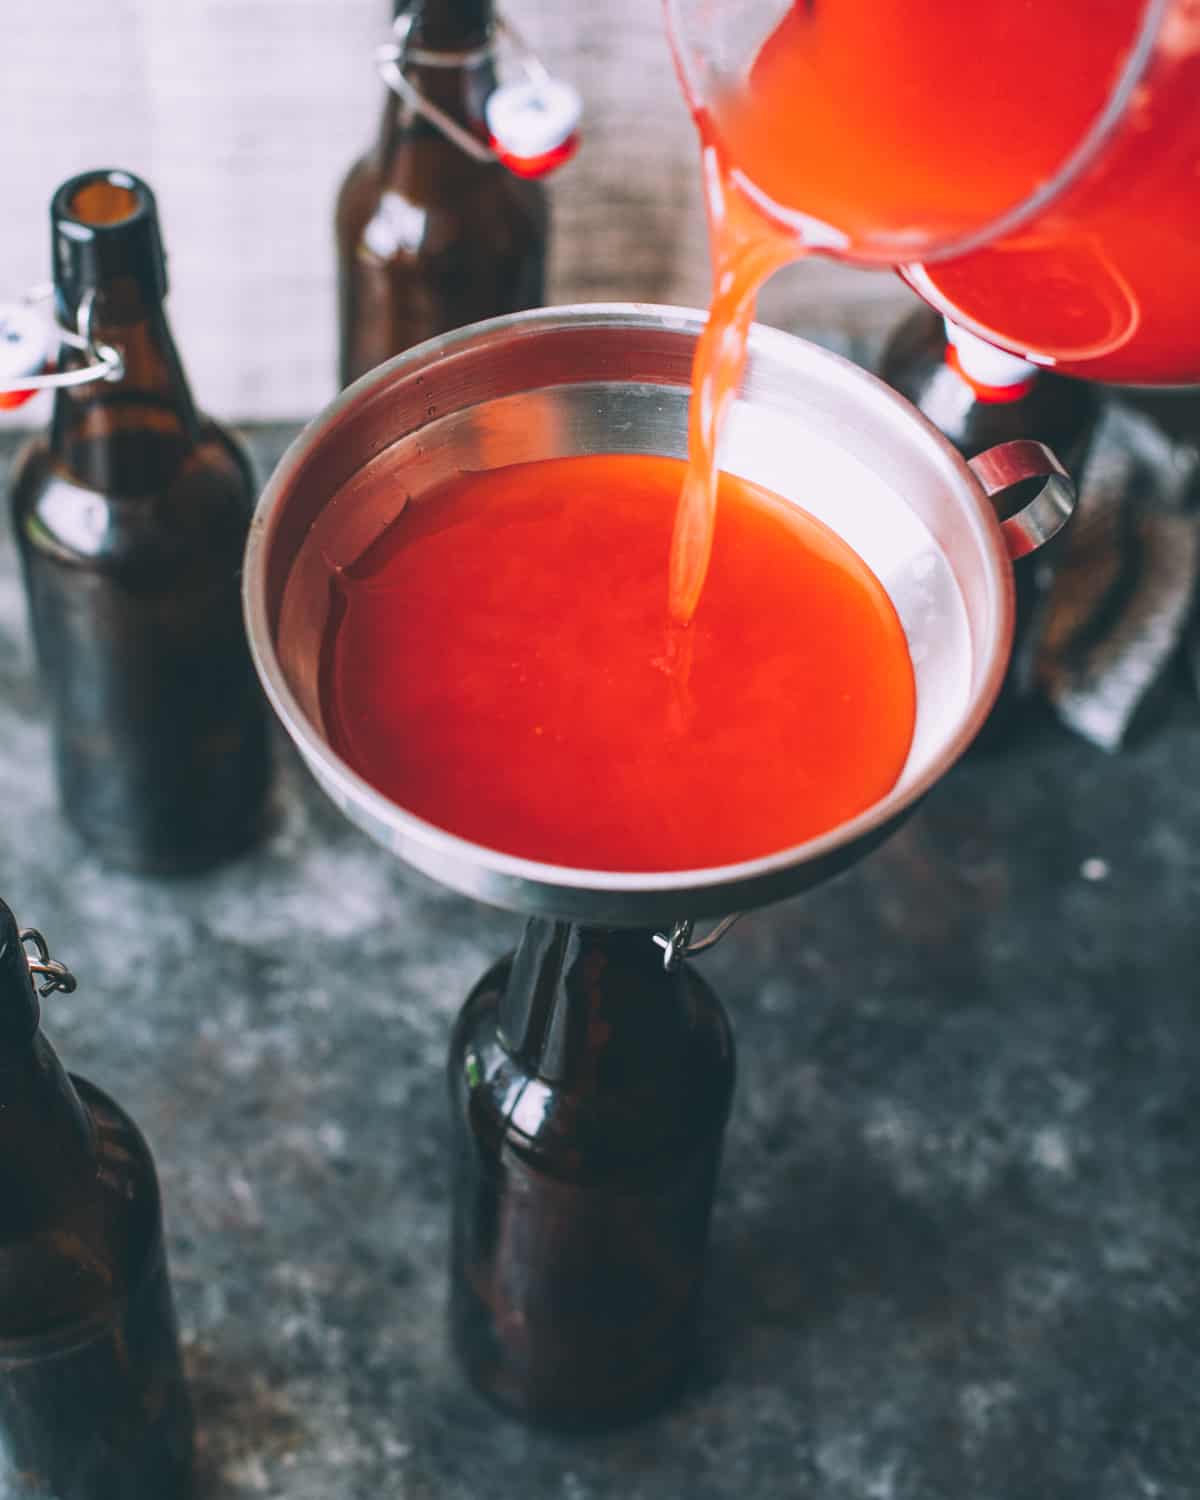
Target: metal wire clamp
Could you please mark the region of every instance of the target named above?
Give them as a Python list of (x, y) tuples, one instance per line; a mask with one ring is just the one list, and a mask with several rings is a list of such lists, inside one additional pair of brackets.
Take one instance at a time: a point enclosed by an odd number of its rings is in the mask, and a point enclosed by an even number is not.
[[(75, 330), (57, 325), (58, 342), (88, 355), (89, 363), (76, 369), (39, 374), (24, 375), (0, 381), (0, 393), (20, 393), (80, 386), (101, 381), (115, 381), (121, 379), (125, 370), (123, 357), (117, 349), (96, 339), (92, 329), (95, 301), (95, 290), (88, 290), (80, 300)], [(45, 285), (30, 290), (19, 300), (22, 306), (33, 306), (53, 296), (53, 286)]]
[(34, 928), (20, 929), (19, 938), (22, 945), (33, 945), (37, 957), (26, 955), (28, 967), (35, 980), (40, 977), (43, 982), (37, 986), (39, 997), (44, 998), (57, 991), (70, 994), (76, 990), (77, 982), (70, 970), (60, 961), (53, 959), (50, 955), (47, 942), (41, 932)]
[(406, 63), (427, 67), (454, 68), (477, 65), (493, 56), (495, 35), (505, 36), (531, 83), (542, 85), (550, 83), (549, 71), (509, 21), (498, 17), (488, 41), (479, 47), (465, 51), (438, 51), (410, 46), (410, 39), (415, 19), (410, 11), (397, 17), (393, 25), (393, 39), (377, 48), (375, 56), (379, 73), (388, 87), (475, 160), (489, 164), (499, 160), (495, 151), (417, 89), (403, 71)]

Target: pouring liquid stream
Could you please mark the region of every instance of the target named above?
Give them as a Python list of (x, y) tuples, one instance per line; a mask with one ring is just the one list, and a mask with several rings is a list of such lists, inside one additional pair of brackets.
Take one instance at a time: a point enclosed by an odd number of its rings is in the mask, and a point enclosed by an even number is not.
[(776, 228), (751, 204), (739, 188), (708, 127), (705, 115), (697, 114), (703, 144), (702, 169), (713, 266), (713, 293), (708, 321), (699, 338), (693, 364), (689, 428), (689, 463), (677, 510), (669, 563), (669, 610), (671, 625), (667, 655), (685, 686), (689, 653), (685, 631), (698, 605), (710, 561), (716, 520), (720, 436), (744, 372), (747, 342), (759, 289), (775, 271), (805, 255), (804, 248), (794, 236)]

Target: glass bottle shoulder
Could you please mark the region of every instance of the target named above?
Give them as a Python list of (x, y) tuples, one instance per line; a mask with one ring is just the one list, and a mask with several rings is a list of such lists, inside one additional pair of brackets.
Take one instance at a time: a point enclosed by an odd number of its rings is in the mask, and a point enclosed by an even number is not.
[(106, 1218), (113, 1231), (112, 1244), (123, 1253), (123, 1277), (129, 1282), (136, 1282), (147, 1258), (154, 1253), (161, 1228), (161, 1201), (156, 1169), (149, 1145), (135, 1122), (110, 1096), (85, 1079), (72, 1075), (72, 1082), (94, 1125), (96, 1152), (96, 1194), (105, 1207)]
[(116, 1306), (133, 1294), (157, 1265), (160, 1250), (161, 1218), (158, 1183), (150, 1151), (136, 1126), (112, 1100), (82, 1079), (71, 1079), (87, 1117), (86, 1150), (76, 1138), (73, 1151), (28, 1127), (24, 1192), (18, 1182), (9, 1183), (13, 1207), (0, 1230), (0, 1342), (79, 1332), (110, 1319)]
[(113, 432), (77, 444), (64, 456), (55, 451), (46, 433), (28, 441), (14, 465), (10, 493), (13, 522), (21, 545), (66, 562), (115, 569), (147, 565), (176, 574), (190, 572), (207, 558), (241, 555), (256, 494), (251, 468), (238, 442), (218, 424), (202, 417), (195, 438), (182, 445), (174, 435), (158, 438), (144, 430)]
[(670, 1173), (681, 1158), (706, 1150), (723, 1128), (733, 1094), (734, 1047), (726, 1016), (707, 986), (693, 981), (686, 1026), (679, 1038), (679, 1053), (664, 1061), (660, 1079), (638, 1067), (622, 1082), (620, 1070), (597, 1085), (596, 1078), (559, 1083), (541, 1078), (502, 1046), (497, 1025), (500, 1003), (509, 970), (507, 963), (495, 967), (475, 989), (459, 1016), (450, 1048), (449, 1081), (455, 1110), (467, 1120), (472, 1133), (561, 1176), (580, 1181), (612, 1178), (627, 1181)]
[(464, 247), (482, 256), (502, 255), (541, 244), (547, 232), (548, 208), (543, 184), (521, 180), (497, 164), (474, 161), (450, 141), (433, 131), (397, 143), (385, 165), (377, 152), (367, 154), (354, 164), (343, 181), (337, 200), (336, 220), (339, 251), (344, 259), (362, 258), (380, 265), (420, 264)]

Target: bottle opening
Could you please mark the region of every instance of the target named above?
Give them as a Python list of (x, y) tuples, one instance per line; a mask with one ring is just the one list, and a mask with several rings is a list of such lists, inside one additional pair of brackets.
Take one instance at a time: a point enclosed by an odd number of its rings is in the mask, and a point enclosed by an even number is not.
[(67, 207), (71, 215), (81, 223), (96, 226), (118, 225), (134, 217), (141, 206), (141, 199), (132, 181), (121, 174), (114, 173), (88, 182), (76, 190), (69, 200)]
[[(114, 168), (92, 169), (61, 184), (51, 201), (52, 262), (61, 318), (73, 325), (80, 300), (89, 289), (106, 299), (113, 282), (133, 282), (141, 288), (143, 301), (160, 300), (167, 292), (167, 278), (154, 195), (146, 183), (128, 171)], [(108, 307), (106, 316), (115, 315), (115, 307)]]

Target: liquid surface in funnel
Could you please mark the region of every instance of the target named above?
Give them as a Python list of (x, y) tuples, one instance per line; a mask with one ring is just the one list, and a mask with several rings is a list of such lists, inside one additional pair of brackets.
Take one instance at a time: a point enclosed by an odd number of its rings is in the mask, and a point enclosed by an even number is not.
[(405, 810), (468, 840), (508, 854), (573, 868), (638, 872), (707, 868), (760, 857), (812, 838), (863, 811), (892, 788), (904, 764), (913, 734), (916, 688), (903, 630), (886, 592), (862, 560), (824, 525), (754, 485), (722, 475), (712, 560), (702, 597), (689, 627), (670, 624), (663, 587), (684, 464), (658, 457), (604, 455), (542, 461), (459, 477), (413, 502), (354, 566), (337, 574), (339, 599), (323, 655), (323, 705), (332, 745), (365, 779)]

